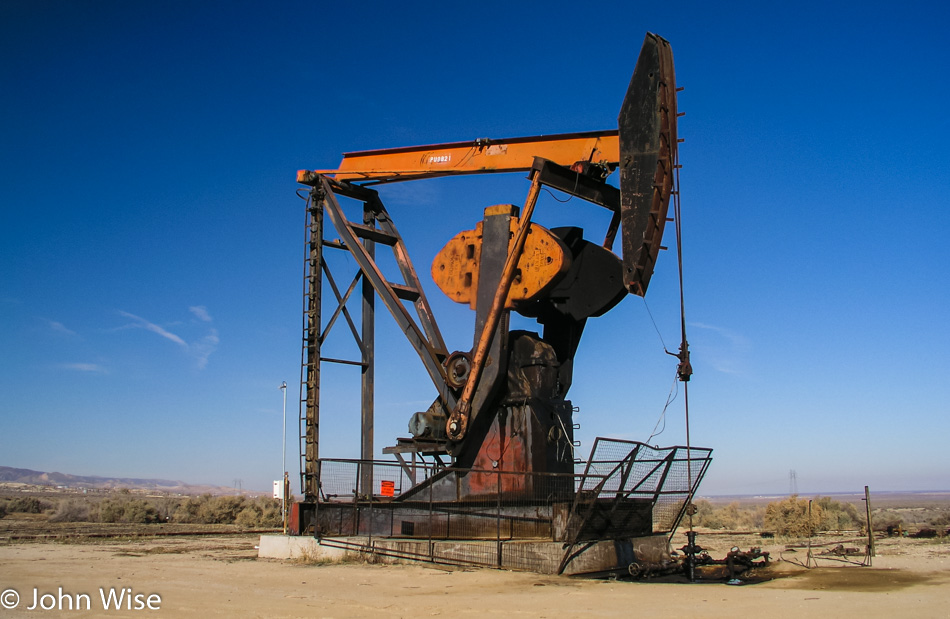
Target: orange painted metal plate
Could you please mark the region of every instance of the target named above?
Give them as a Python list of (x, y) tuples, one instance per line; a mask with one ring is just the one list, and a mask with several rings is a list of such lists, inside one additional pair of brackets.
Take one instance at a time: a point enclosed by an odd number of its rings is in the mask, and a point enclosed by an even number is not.
[[(529, 228), (525, 243), (505, 305), (506, 309), (513, 309), (518, 302), (532, 299), (556, 282), (570, 267), (570, 255), (562, 242), (544, 227), (532, 223)], [(451, 239), (435, 257), (431, 269), (433, 280), (450, 299), (459, 303), (467, 303), (474, 310), (476, 305), (478, 286), (478, 274), (482, 248), (482, 223), (478, 222), (475, 230), (463, 231)], [(519, 223), (518, 218), (512, 218), (510, 222), (511, 244)]]
[(532, 168), (534, 157), (541, 157), (567, 167), (579, 161), (589, 161), (614, 166), (619, 163), (619, 139), (617, 130), (590, 132), (492, 140), (486, 139), (472, 141), (346, 153), (338, 169), (334, 170), (298, 171), (298, 182), (304, 182), (314, 173), (333, 175), (336, 180), (389, 182), (450, 175), (526, 171)]

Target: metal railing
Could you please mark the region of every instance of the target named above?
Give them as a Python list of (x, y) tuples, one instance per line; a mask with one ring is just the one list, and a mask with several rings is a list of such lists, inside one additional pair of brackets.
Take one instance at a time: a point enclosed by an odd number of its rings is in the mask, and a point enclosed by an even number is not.
[(526, 542), (561, 542), (554, 546), (570, 551), (578, 544), (672, 534), (711, 461), (711, 449), (678, 447), (656, 448), (637, 442), (597, 438), (589, 460), (575, 474), (521, 473), (498, 470), (461, 469), (420, 462), (412, 464), (380, 461), (320, 459), (318, 469), (320, 494), (314, 511), (313, 532), (325, 544), (389, 556), (453, 564), (535, 569), (539, 550)]

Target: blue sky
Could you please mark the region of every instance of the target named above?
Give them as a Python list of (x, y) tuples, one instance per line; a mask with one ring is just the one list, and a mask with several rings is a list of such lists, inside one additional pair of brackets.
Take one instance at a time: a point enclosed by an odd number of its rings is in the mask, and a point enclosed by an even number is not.
[[(0, 465), (83, 474), (155, 477), (265, 489), (280, 474), (281, 380), (288, 381), (288, 465), (296, 474), (304, 204), (295, 194), (296, 169), (333, 167), (347, 150), (612, 128), (646, 30), (671, 40), (680, 84), (682, 188), (687, 315), (695, 375), (690, 385), (691, 439), (716, 451), (704, 494), (787, 492), (792, 469), (801, 492), (950, 489), (950, 383), (947, 264), (950, 196), (947, 7), (937, 2), (859, 4), (677, 3), (510, 3), (334, 3), (50, 2), (13, 0), (0, 4)], [(641, 299), (631, 296), (605, 317), (592, 320), (582, 341), (572, 390), (585, 454), (596, 436), (647, 439), (671, 388), (676, 360), (666, 355)], [(472, 227), (488, 204), (523, 201), (528, 186), (522, 174), (423, 181), (381, 190), (422, 276), (450, 348), (470, 347), (472, 312), (443, 298), (427, 276), (432, 257), (453, 234)], [(378, 317), (377, 447), (388, 445), (435, 395), (420, 364), (385, 312)], [(333, 367), (324, 373), (322, 454), (350, 458), (358, 453), (357, 371)], [(646, 299), (668, 348), (679, 344), (675, 254), (663, 254)], [(606, 223), (595, 207), (565, 206), (545, 197), (535, 216), (542, 225), (581, 224), (599, 235)], [(685, 442), (681, 396), (668, 408), (665, 431), (651, 442), (665, 445)], [(331, 345), (346, 354), (345, 331)]]

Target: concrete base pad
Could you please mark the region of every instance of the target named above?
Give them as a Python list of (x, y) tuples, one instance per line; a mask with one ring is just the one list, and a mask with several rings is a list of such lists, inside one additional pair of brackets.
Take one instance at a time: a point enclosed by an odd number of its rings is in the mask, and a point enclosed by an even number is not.
[[(344, 538), (325, 538), (321, 541), (311, 537), (274, 535), (262, 535), (259, 546), (259, 558), (292, 559), (319, 562), (335, 562), (364, 556), (368, 552), (375, 552), (382, 562), (395, 562), (403, 560), (468, 565), (556, 574), (565, 552), (563, 543), (543, 540), (510, 540), (501, 542), (478, 540), (431, 541), (414, 539), (370, 538), (357, 536)], [(642, 564), (660, 563), (669, 558), (666, 536), (652, 536), (621, 541), (603, 541), (595, 542), (570, 560), (563, 572), (569, 575), (624, 569), (634, 560)], [(579, 544), (572, 552), (580, 551), (587, 544)]]
[(341, 561), (358, 555), (348, 550), (322, 545), (314, 537), (298, 536), (287, 536), (279, 534), (266, 534), (261, 536), (258, 548), (258, 558), (305, 560), (317, 562), (324, 561), (328, 562)]

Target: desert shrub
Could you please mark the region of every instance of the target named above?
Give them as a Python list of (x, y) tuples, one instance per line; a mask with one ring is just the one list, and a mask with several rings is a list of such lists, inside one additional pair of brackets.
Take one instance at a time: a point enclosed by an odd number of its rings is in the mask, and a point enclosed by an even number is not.
[(150, 499), (151, 503), (154, 505), (158, 513), (158, 518), (159, 522), (167, 522), (172, 519), (173, 515), (180, 503), (180, 500), (168, 497), (157, 499)]
[(815, 502), (822, 510), (819, 526), (820, 530), (834, 531), (849, 530), (854, 530), (862, 528), (865, 519), (862, 519), (855, 506), (849, 503), (840, 503), (834, 500), (830, 497), (818, 497)]
[(738, 502), (732, 502), (720, 509), (720, 517), (723, 527), (730, 530), (735, 530), (740, 527), (740, 523), (742, 520), (742, 511)]
[(211, 497), (201, 503), (197, 513), (198, 522), (209, 524), (232, 524), (236, 521), (237, 515), (244, 509), (245, 498), (241, 496), (220, 496), (216, 497)]
[(16, 497), (8, 501), (6, 509), (8, 513), (30, 513), (39, 514), (52, 507), (49, 503), (40, 500), (34, 497)]
[(801, 499), (795, 494), (787, 498), (777, 502), (771, 502), (766, 507), (764, 519), (764, 524), (766, 528), (780, 535), (792, 537), (803, 537), (814, 535), (820, 528), (823, 510), (819, 504), (812, 503), (809, 517), (809, 500)]
[(142, 499), (110, 498), (101, 502), (99, 506), (99, 521), (111, 523), (154, 523), (159, 521), (158, 513), (154, 506)]
[(765, 505), (758, 504), (750, 506), (742, 512), (739, 525), (743, 530), (762, 530), (764, 526), (765, 513), (766, 509)]
[(86, 522), (96, 519), (88, 501), (81, 499), (72, 498), (63, 500), (59, 502), (54, 512), (49, 519), (52, 522)]
[(693, 517), (693, 521), (694, 525), (714, 529), (722, 528), (722, 522), (715, 507), (709, 501), (701, 499), (694, 502), (696, 512)]
[(240, 526), (248, 528), (259, 527), (263, 527), (274, 528), (282, 526), (280, 501), (266, 497), (260, 497), (255, 500), (249, 501), (236, 518), (235, 523)]
[(904, 524), (904, 518), (900, 513), (890, 510), (884, 510), (872, 514), (872, 526), (874, 530), (886, 530), (888, 527), (896, 529)]
[(204, 501), (210, 499), (210, 495), (204, 495), (201, 497), (190, 497), (185, 501), (179, 504), (171, 516), (171, 520), (175, 522), (192, 524), (198, 522), (198, 513), (201, 506)]
[[(265, 527), (283, 527), (281, 512), (280, 501), (272, 498), (262, 497), (258, 500), (263, 504), (260, 522), (260, 526)], [(288, 500), (287, 507), (289, 513), (291, 503)]]
[(280, 502), (265, 496), (252, 499), (242, 496), (214, 496), (206, 494), (199, 497), (191, 497), (178, 503), (171, 516), (172, 521), (181, 523), (202, 524), (237, 524), (246, 528), (261, 527), (273, 528), (281, 526), (280, 509)]
[(123, 522), (132, 523), (154, 523), (159, 522), (158, 510), (150, 503), (141, 499), (134, 499), (127, 502), (123, 518)]
[(252, 528), (258, 526), (260, 516), (259, 512), (249, 505), (239, 512), (235, 520), (235, 524), (245, 528)]
[(734, 530), (739, 520), (739, 504), (734, 502), (718, 508), (714, 507), (713, 511), (707, 518), (710, 524), (708, 525), (712, 528), (727, 529)]
[(124, 501), (109, 498), (102, 501), (99, 505), (99, 522), (112, 523), (120, 522), (124, 513)]
[(940, 513), (940, 514), (930, 519), (929, 524), (939, 528), (940, 527), (945, 527), (950, 525), (950, 511)]
[(737, 502), (733, 502), (721, 507), (717, 507), (703, 498), (694, 503), (697, 511), (693, 518), (694, 525), (714, 529), (747, 530), (760, 530), (763, 525), (765, 507), (760, 505), (744, 505)]
[(6, 511), (6, 504), (4, 503), (0, 503), (0, 519), (1, 519), (6, 516), (7, 512)]

